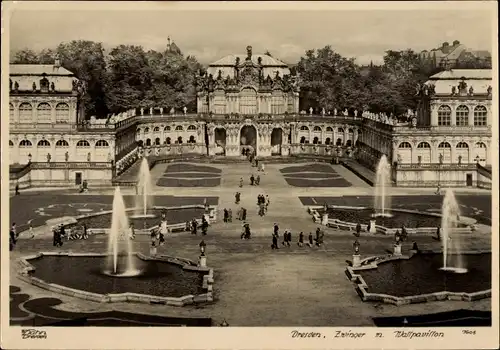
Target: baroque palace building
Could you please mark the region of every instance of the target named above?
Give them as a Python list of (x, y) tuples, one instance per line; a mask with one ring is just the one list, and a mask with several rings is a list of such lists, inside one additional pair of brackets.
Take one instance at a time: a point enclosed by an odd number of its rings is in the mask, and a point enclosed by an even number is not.
[(197, 77), (197, 111), (164, 107), (141, 108), (114, 115), (106, 120), (84, 117), (80, 102), (85, 85), (56, 61), (54, 65), (10, 65), (10, 149), (11, 179), (24, 186), (77, 184), (86, 179), (90, 185), (110, 184), (142, 155), (157, 160), (193, 155), (212, 157), (239, 157), (252, 151), (257, 157), (297, 156), (349, 163), (357, 161), (373, 171), (382, 155), (386, 155), (392, 165), (392, 180), (396, 186), (491, 186), (491, 163), (492, 83), (491, 70), (447, 70), (433, 76), (418, 91), (420, 103), (414, 118), (407, 124), (367, 117), (367, 113), (350, 109), (329, 111), (313, 114), (313, 110), (299, 111), (299, 77), (292, 74), (287, 64), (267, 55), (254, 54), (248, 46), (245, 54), (227, 56), (209, 65), (206, 73)]

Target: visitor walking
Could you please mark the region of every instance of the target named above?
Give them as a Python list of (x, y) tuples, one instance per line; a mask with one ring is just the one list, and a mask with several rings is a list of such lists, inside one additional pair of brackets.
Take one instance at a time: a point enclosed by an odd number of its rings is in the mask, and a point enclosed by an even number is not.
[(20, 184), (16, 183), (15, 188), (15, 194), (16, 196), (20, 194), (19, 189), (19, 185)]
[(241, 193), (240, 192), (236, 192), (235, 195), (235, 204), (239, 204), (240, 202)]
[(260, 175), (257, 175), (255, 182), (255, 185), (259, 185), (260, 183)]
[(232, 209), (228, 209), (228, 222), (232, 222)]
[(255, 178), (253, 174), (252, 174), (250, 178), (250, 185), (253, 186), (255, 181)]
[(441, 188), (439, 183), (437, 186), (437, 188), (435, 194), (438, 195), (442, 194), (441, 193)]
[(291, 246), (292, 238), (292, 232), (290, 231), (288, 231), (287, 236), (287, 246), (289, 247)]
[(273, 230), (274, 235), (278, 235), (279, 233), (279, 227), (277, 223), (274, 223)]
[(241, 220), (245, 221), (247, 217), (247, 212), (246, 208), (242, 208), (242, 218)]
[(278, 236), (277, 234), (273, 234), (272, 237), (272, 244), (271, 246), (272, 250), (277, 249), (279, 249), (278, 244)]
[(17, 242), (17, 238), (15, 233), (16, 232), (12, 230), (12, 227), (9, 231), (9, 237), (10, 235), (9, 242), (9, 248), (11, 252), (14, 248)]
[(191, 233), (195, 235), (197, 235), (197, 229), (198, 223), (196, 219), (197, 218), (193, 218), (192, 220), (191, 229), (192, 229)]
[(299, 236), (298, 243), (297, 243), (299, 247), (302, 247), (303, 246), (303, 242), (304, 236), (303, 232), (300, 232)]
[[(81, 237), (85, 240), (87, 239), (89, 235), (88, 232), (88, 228), (86, 224), (84, 222), (83, 227), (83, 237)], [(133, 223), (131, 223), (131, 225), (133, 232), (133, 236), (135, 240), (135, 231), (133, 225)]]
[(204, 215), (202, 218), (202, 235), (207, 235), (207, 231), (209, 224)]
[(361, 229), (361, 225), (359, 222), (356, 226), (356, 232), (355, 236), (358, 237), (360, 237)]
[(287, 245), (288, 241), (287, 243), (288, 237), (288, 232), (286, 229), (283, 234), (283, 239), (282, 244), (283, 246)]
[(310, 247), (312, 247), (314, 243), (313, 241), (313, 237), (312, 232), (310, 232), (308, 238), (308, 244), (306, 244)]
[(223, 220), (226, 224), (228, 222), (228, 218), (229, 214), (227, 209), (225, 207), (224, 209)]

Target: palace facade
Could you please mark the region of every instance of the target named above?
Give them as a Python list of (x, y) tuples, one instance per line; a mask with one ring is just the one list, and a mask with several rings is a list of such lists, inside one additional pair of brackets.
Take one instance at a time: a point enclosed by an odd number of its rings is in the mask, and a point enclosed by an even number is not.
[(112, 116), (107, 121), (85, 118), (80, 102), (85, 86), (56, 61), (54, 65), (11, 65), (10, 110), (10, 163), (26, 172), (10, 177), (28, 186), (77, 184), (86, 179), (90, 185), (110, 184), (142, 155), (157, 158), (195, 154), (210, 157), (240, 157), (250, 150), (259, 158), (277, 156), (306, 156), (330, 161), (348, 158), (374, 170), (381, 156), (385, 154), (391, 163), (394, 184), (398, 186), (491, 186), (491, 169), (492, 81), (491, 70), (447, 70), (433, 76), (417, 91), (420, 99), (419, 106), (411, 122), (403, 123), (368, 117), (366, 112), (336, 110), (313, 115), (313, 110), (299, 111), (299, 77), (293, 74), (285, 63), (266, 55), (254, 54), (250, 46), (245, 54), (229, 55), (209, 65), (206, 73), (197, 77), (197, 113), (188, 113), (186, 107), (179, 110), (155, 107), (132, 110)]

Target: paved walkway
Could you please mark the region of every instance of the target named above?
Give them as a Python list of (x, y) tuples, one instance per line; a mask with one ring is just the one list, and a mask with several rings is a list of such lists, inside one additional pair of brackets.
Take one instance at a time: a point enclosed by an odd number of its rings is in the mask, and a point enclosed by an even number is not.
[[(158, 195), (193, 196), (218, 196), (220, 208), (232, 208), (235, 217), (237, 207), (234, 203), (234, 193), (239, 190), (242, 194), (242, 205), (248, 209), (248, 221), (252, 228), (253, 238), (248, 241), (240, 241), (241, 223), (236, 220), (226, 225), (220, 220), (209, 229), (209, 235), (203, 238), (207, 244), (208, 265), (215, 269), (215, 294), (216, 300), (213, 304), (195, 308), (187, 307), (183, 308), (125, 303), (113, 304), (100, 304), (65, 296), (59, 297), (64, 303), (57, 307), (65, 310), (100, 311), (111, 309), (169, 316), (212, 317), (216, 325), (226, 319), (231, 326), (373, 326), (372, 317), (404, 315), (463, 309), (490, 310), (491, 299), (474, 302), (442, 302), (402, 306), (398, 307), (361, 302), (352, 285), (345, 276), (346, 261), (351, 259), (353, 237), (351, 233), (326, 228), (325, 246), (318, 248), (301, 248), (295, 245), (275, 251), (270, 250), (271, 239), (270, 235), (274, 221), (279, 223), (281, 233), (285, 229), (293, 229), (293, 241), (297, 240), (298, 231), (314, 231), (316, 227), (298, 197), (302, 196), (371, 195), (372, 189), (365, 186), (342, 188), (300, 188), (289, 186), (279, 172), (281, 165), (273, 164), (267, 165), (259, 186), (249, 186), (248, 179), (251, 172), (258, 174), (249, 164), (231, 164), (230, 166), (210, 165), (223, 169), (221, 186), (213, 188), (172, 188), (156, 187), (154, 192)], [(11, 254), (11, 283), (21, 287), (23, 291), (33, 296), (50, 296), (51, 293), (20, 281), (15, 275), (16, 259), (31, 252), (55, 250), (49, 236), (40, 234), (34, 240), (22, 235), (17, 247)], [(197, 260), (200, 237), (181, 233), (167, 238), (167, 245), (160, 248), (159, 254), (173, 255)], [(359, 239), (363, 256), (382, 254), (392, 247), (392, 237), (364, 235)], [(67, 251), (102, 252), (106, 246), (106, 237), (97, 235), (86, 241), (67, 241), (61, 249)], [(489, 249), (491, 245), (491, 232), (480, 231), (467, 235), (461, 235), (464, 250)], [(256, 197), (259, 193), (271, 195), (271, 204), (267, 215), (262, 218), (257, 215)], [(410, 238), (416, 241), (421, 249), (439, 249), (439, 243), (426, 234)], [(150, 241), (145, 235), (134, 241), (134, 250), (148, 254)], [(153, 169), (153, 175), (156, 179), (165, 169), (167, 165), (161, 164)], [(401, 194), (422, 194), (422, 190), (394, 189)], [(243, 188), (238, 188), (240, 176), (245, 180)], [(410, 248), (411, 241), (402, 246), (405, 252)], [(111, 189), (98, 192), (111, 194)], [(123, 189), (125, 193), (135, 191), (131, 189)]]

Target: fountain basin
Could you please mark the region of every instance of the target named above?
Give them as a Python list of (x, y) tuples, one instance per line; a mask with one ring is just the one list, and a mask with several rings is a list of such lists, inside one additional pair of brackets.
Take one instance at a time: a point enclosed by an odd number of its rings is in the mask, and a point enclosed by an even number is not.
[[(371, 220), (376, 220), (377, 232), (389, 234), (393, 233), (404, 225), (409, 233), (420, 231), (431, 231), (435, 233), (437, 229), (441, 224), (442, 216), (438, 214), (421, 212), (412, 210), (400, 209), (391, 209), (382, 215), (378, 214), (374, 214), (372, 208), (362, 207), (328, 206), (326, 213), (328, 213), (329, 221), (328, 226), (349, 230), (354, 229), (359, 222), (365, 231)], [(317, 217), (321, 217), (325, 212), (323, 207), (318, 206), (317, 208), (310, 207), (309, 212), (317, 222)], [(466, 223), (459, 223), (457, 231), (470, 232), (471, 221)]]
[(462, 254), (470, 269), (465, 273), (456, 273), (456, 271), (447, 271), (442, 269), (442, 252), (423, 251), (424, 252), (407, 256), (396, 256), (392, 255), (372, 257), (363, 260), (359, 268), (348, 267), (346, 271), (348, 278), (356, 284), (356, 290), (363, 301), (375, 301), (398, 305), (445, 300), (455, 300), (472, 301), (491, 297), (491, 252), (470, 252)]
[(121, 302), (128, 301), (182, 306), (195, 303), (213, 301), (213, 269), (198, 267), (196, 263), (189, 260), (165, 256), (149, 257), (138, 253), (134, 255), (135, 263), (140, 275), (130, 276), (110, 275), (109, 272), (103, 271), (108, 255), (104, 254), (84, 253), (77, 254), (71, 253), (41, 253), (26, 257), (20, 260), (22, 268), (19, 272), (22, 279), (37, 286), (54, 292), (99, 302)]

